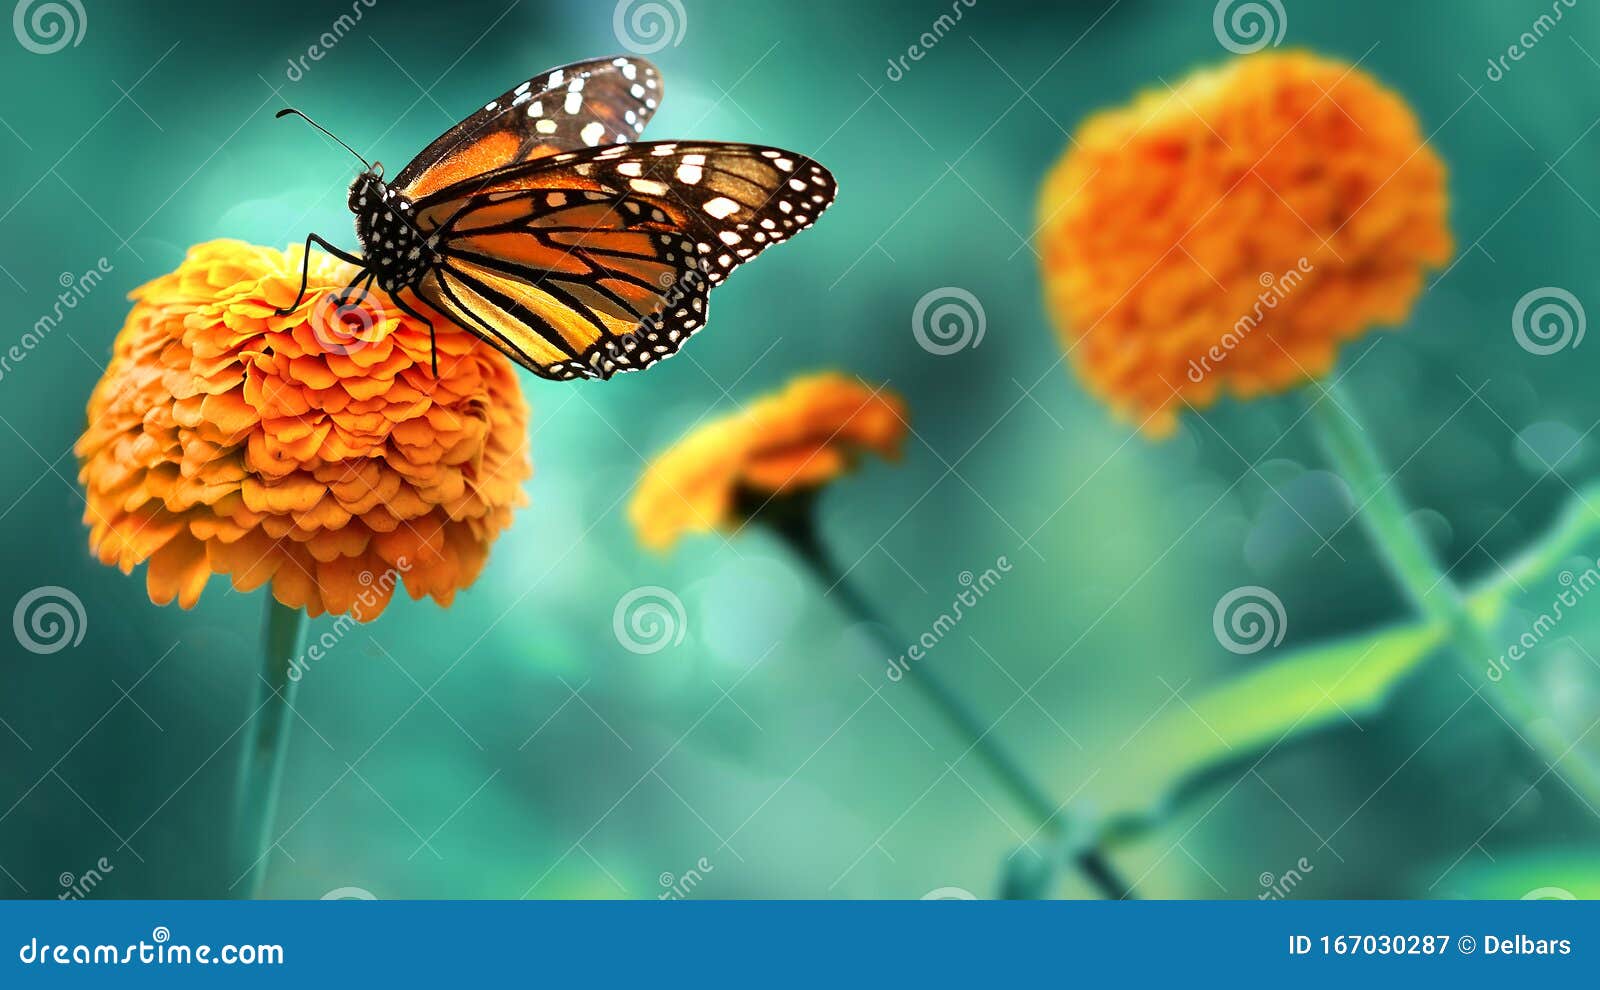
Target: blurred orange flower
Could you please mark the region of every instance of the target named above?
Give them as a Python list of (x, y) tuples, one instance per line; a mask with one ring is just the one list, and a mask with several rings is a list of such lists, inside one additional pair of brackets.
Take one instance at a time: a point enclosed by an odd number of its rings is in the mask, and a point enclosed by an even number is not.
[(1141, 420), (1151, 434), (1169, 433), (1184, 402), (1207, 406), (1223, 387), (1241, 398), (1286, 388), (1331, 369), (1339, 343), (1377, 324), (1402, 323), (1420, 292), (1425, 273), (1451, 256), (1444, 165), (1422, 136), (1415, 115), (1402, 99), (1357, 68), (1309, 53), (1251, 55), (1090, 118), (1044, 184), (1039, 205), (1040, 246), (1048, 299), (1074, 366), (1120, 416)]
[(739, 524), (741, 501), (752, 497), (758, 504), (774, 496), (813, 491), (852, 469), (863, 451), (896, 459), (908, 428), (903, 400), (881, 387), (873, 388), (852, 377), (830, 372), (796, 378), (784, 390), (760, 399), (739, 412), (699, 427), (657, 458), (641, 477), (628, 513), (642, 543), (654, 549), (668, 549), (683, 535)]
[(135, 305), (115, 343), (112, 361), (88, 402), (88, 427), (76, 445), (92, 550), (125, 572), (146, 561), (148, 593), (156, 604), (194, 605), (211, 573), (227, 574), (241, 591), (268, 583), (278, 602), (315, 614), (348, 613), (364, 622), (384, 610), (398, 581), (417, 599), (426, 594), (445, 605), (481, 571), (491, 543), (525, 499), (520, 483), (532, 473), (526, 452), (526, 409), (509, 362), (470, 335), (439, 327), (439, 380), (432, 379), (428, 328), (374, 295), (340, 295), (357, 270), (320, 253), (311, 257), (309, 291), (296, 311), (279, 318), (273, 310), (295, 300), (303, 255), (221, 240), (196, 246), (177, 270), (132, 292)]

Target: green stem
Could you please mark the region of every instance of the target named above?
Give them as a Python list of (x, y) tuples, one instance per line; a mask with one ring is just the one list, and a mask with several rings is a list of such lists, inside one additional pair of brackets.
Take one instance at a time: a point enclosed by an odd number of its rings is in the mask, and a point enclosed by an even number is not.
[[(1445, 572), (1408, 512), (1406, 505), (1366, 431), (1361, 428), (1350, 396), (1335, 384), (1323, 385), (1324, 394), (1311, 397), (1310, 416), (1317, 425), (1325, 451), (1351, 488), (1364, 527), (1383, 554), (1392, 573), (1420, 613), (1444, 624), (1449, 630), (1456, 657), (1469, 684), (1477, 686), (1486, 678), (1486, 665), (1498, 655), (1482, 625), (1474, 618), (1458, 585)], [(1535, 751), (1593, 804), (1600, 803), (1600, 778), (1592, 765), (1567, 742), (1512, 672), (1497, 682), (1484, 685), (1480, 694)]]
[(292, 701), (297, 679), (290, 678), (291, 662), (300, 654), (304, 634), (305, 618), (303, 610), (282, 605), (269, 592), (263, 626), (263, 666), (257, 692), (257, 706), (238, 773), (235, 806), (235, 863), (233, 869), (238, 871), (235, 889), (246, 899), (259, 898), (275, 840), (271, 835), (290, 731)]
[[(904, 676), (947, 721), (981, 759), (1002, 786), (1051, 838), (1053, 849), (1070, 849), (1078, 867), (1104, 898), (1129, 899), (1133, 892), (1097, 848), (1078, 848), (1064, 812), (994, 733), (992, 722), (981, 717), (931, 663), (925, 661), (910, 668)], [(802, 496), (767, 502), (757, 517), (775, 531), (809, 567), (843, 610), (869, 627), (881, 648), (893, 657), (901, 652), (901, 645), (891, 639), (887, 627), (874, 608), (844, 576), (818, 538), (810, 497)], [(1003, 880), (1003, 891), (1008, 897), (1033, 899), (1045, 896), (1054, 871), (1026, 858), (1027, 850), (1017, 850)]]

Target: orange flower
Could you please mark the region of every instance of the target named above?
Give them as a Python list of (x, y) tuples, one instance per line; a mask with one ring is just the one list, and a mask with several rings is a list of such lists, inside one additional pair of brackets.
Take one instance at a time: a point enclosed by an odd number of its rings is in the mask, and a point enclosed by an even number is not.
[(783, 391), (764, 397), (743, 410), (695, 429), (651, 464), (639, 482), (628, 513), (642, 543), (654, 549), (666, 549), (687, 533), (734, 525), (742, 521), (741, 504), (750, 499), (758, 506), (773, 496), (812, 492), (852, 469), (862, 451), (896, 459), (908, 428), (903, 401), (897, 396), (840, 373), (821, 373), (792, 380)]
[(1044, 184), (1039, 207), (1044, 276), (1050, 304), (1077, 372), (1122, 416), (1142, 420), (1153, 434), (1169, 433), (1184, 402), (1207, 406), (1223, 386), (1242, 397), (1280, 390), (1330, 370), (1339, 343), (1377, 324), (1397, 324), (1405, 320), (1429, 270), (1446, 262), (1452, 251), (1443, 167), (1404, 100), (1355, 67), (1305, 53), (1272, 53), (1245, 57), (1091, 118)]
[(115, 343), (113, 360), (88, 402), (88, 427), (76, 445), (92, 550), (127, 573), (148, 560), (147, 585), (152, 602), (193, 606), (211, 573), (231, 575), (234, 587), (247, 591), (270, 581), (277, 601), (311, 614), (348, 613), (365, 622), (382, 611), (400, 579), (414, 599), (427, 594), (445, 606), (478, 575), (493, 540), (525, 498), (520, 484), (532, 471), (526, 455), (526, 409), (509, 362), (470, 335), (439, 322), (439, 380), (431, 377), (428, 329), (373, 293), (357, 304), (338, 295), (357, 270), (320, 253), (312, 255), (308, 295), (294, 312), (279, 318), (272, 311), (295, 300), (303, 256), (221, 240), (196, 246), (177, 270), (132, 292), (136, 304)]

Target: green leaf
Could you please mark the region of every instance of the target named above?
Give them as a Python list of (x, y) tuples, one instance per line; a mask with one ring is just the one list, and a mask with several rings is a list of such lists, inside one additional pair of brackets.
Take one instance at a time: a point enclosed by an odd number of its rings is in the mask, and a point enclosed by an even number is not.
[[(1137, 792), (1101, 808), (1095, 817), (1080, 824), (1080, 842), (1085, 846), (1135, 838), (1158, 826), (1187, 801), (1229, 775), (1307, 737), (1349, 724), (1348, 719), (1381, 712), (1398, 685), (1448, 639), (1444, 625), (1422, 620), (1295, 651), (1286, 659), (1244, 674), (1184, 704), (1171, 706), (1136, 737), (1132, 759), (1117, 770), (1120, 779), (1135, 782)], [(1471, 593), (1466, 602), (1473, 619), (1490, 628), (1524, 586), (1547, 580), (1574, 554), (1600, 532), (1600, 515), (1588, 507), (1600, 500), (1600, 486), (1592, 486), (1579, 495), (1548, 532), (1499, 575)]]
[(1141, 794), (1103, 817), (1098, 840), (1124, 840), (1141, 834), (1164, 820), (1171, 810), (1228, 772), (1252, 765), (1281, 746), (1379, 710), (1398, 683), (1421, 663), (1445, 638), (1442, 625), (1416, 623), (1297, 651), (1288, 659), (1252, 671), (1183, 704), (1170, 706), (1136, 737), (1133, 759), (1117, 771), (1127, 779), (1147, 783)]

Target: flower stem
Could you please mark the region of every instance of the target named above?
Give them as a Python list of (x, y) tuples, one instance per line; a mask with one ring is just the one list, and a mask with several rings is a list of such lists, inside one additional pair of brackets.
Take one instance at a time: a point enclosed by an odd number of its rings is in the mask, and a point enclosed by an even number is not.
[(245, 899), (259, 898), (275, 840), (271, 837), (290, 729), (292, 700), (297, 681), (289, 677), (292, 660), (300, 653), (306, 620), (302, 610), (280, 604), (269, 592), (263, 626), (263, 664), (257, 696), (257, 706), (238, 775), (235, 807), (236, 859), (234, 869), (241, 871), (235, 885)]
[[(1424, 615), (1442, 623), (1449, 629), (1454, 654), (1468, 683), (1476, 687), (1485, 677), (1485, 668), (1498, 654), (1481, 624), (1473, 616), (1460, 589), (1440, 565), (1406, 507), (1368, 434), (1361, 428), (1351, 398), (1334, 383), (1328, 383), (1321, 396), (1311, 396), (1310, 415), (1318, 427), (1324, 450), (1351, 488), (1363, 524), (1413, 605)], [(1600, 778), (1591, 764), (1569, 744), (1512, 673), (1487, 686), (1479, 693), (1524, 742), (1586, 796), (1587, 803), (1600, 803)]]
[[(1075, 837), (1064, 818), (1064, 812), (1007, 747), (995, 736), (993, 723), (981, 717), (931, 663), (925, 661), (907, 670), (904, 680), (912, 684), (970, 746), (1013, 799), (1028, 811), (1041, 830), (1049, 834), (1053, 848), (1068, 849)], [(790, 499), (794, 504), (780, 508), (775, 502), (762, 512), (760, 520), (770, 526), (811, 569), (843, 611), (867, 625), (883, 650), (893, 657), (902, 647), (891, 639), (887, 625), (872, 606), (838, 568), (818, 537), (808, 496)], [(1075, 862), (1095, 888), (1107, 899), (1131, 898), (1131, 889), (1096, 847), (1073, 850)], [(1006, 871), (1003, 889), (1007, 897), (1032, 899), (1045, 896), (1054, 871), (1014, 865)], [(1020, 861), (1026, 851), (1019, 849), (1012, 859)]]

